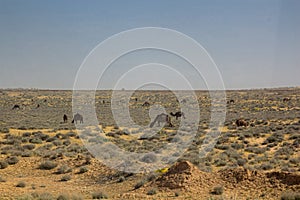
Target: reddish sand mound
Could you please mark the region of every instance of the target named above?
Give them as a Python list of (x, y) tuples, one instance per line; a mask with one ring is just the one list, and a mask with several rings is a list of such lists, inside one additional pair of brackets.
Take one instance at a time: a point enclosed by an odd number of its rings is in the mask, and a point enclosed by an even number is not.
[(158, 178), (155, 182), (155, 184), (159, 187), (165, 187), (171, 189), (177, 189), (182, 188), (186, 189), (196, 187), (208, 188), (216, 183), (216, 178), (213, 173), (208, 173), (200, 171), (200, 170), (191, 163), (187, 161), (177, 163), (171, 167), (167, 173)]

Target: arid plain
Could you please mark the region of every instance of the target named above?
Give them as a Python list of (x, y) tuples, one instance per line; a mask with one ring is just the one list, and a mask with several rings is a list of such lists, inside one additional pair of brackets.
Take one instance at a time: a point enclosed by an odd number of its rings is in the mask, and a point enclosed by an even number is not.
[[(98, 160), (86, 149), (74, 124), (72, 124), (72, 91), (55, 90), (0, 90), (0, 199), (146, 199), (271, 199), (294, 200), (300, 199), (300, 88), (281, 88), (273, 89), (226, 91), (226, 119), (214, 149), (204, 158), (199, 158), (199, 149), (203, 143), (206, 134), (210, 131), (211, 101), (209, 93), (205, 91), (196, 91), (198, 101), (201, 113), (196, 136), (189, 147), (176, 163), (164, 168), (142, 174), (128, 173), (109, 168)], [(151, 138), (137, 138), (132, 136), (140, 130), (133, 130), (128, 127), (120, 127), (115, 123), (111, 108), (111, 99), (112, 91), (97, 91), (95, 98), (96, 111), (99, 122), (99, 126), (103, 128), (102, 138), (94, 134), (88, 141), (95, 144), (103, 142), (103, 137), (129, 152), (147, 152), (156, 151), (163, 146), (176, 140), (176, 132), (182, 119), (170, 116), (173, 127), (166, 126)], [(132, 96), (129, 105), (131, 117), (136, 124), (145, 126), (150, 124), (149, 110), (153, 104), (158, 104), (164, 107), (167, 113), (180, 111), (181, 102), (176, 100), (176, 96), (171, 91), (135, 91)], [(149, 164), (156, 159), (153, 155), (143, 161)], [(242, 120), (246, 123), (238, 127), (236, 120)], [(68, 116), (68, 120), (64, 123), (63, 118), (64, 113)], [(150, 105), (142, 106), (146, 101)]]

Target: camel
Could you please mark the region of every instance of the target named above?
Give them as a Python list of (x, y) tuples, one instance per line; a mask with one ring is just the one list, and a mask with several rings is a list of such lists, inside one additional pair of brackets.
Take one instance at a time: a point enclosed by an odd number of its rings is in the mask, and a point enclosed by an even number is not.
[(185, 120), (185, 116), (183, 112), (179, 111), (174, 114), (172, 111), (170, 114), (171, 116), (175, 116), (176, 117), (176, 121), (179, 117), (183, 117)]
[(65, 115), (64, 113), (63, 118), (64, 123), (66, 123), (68, 120), (68, 118), (66, 114)]
[(237, 119), (236, 122), (236, 124), (238, 127), (243, 126), (247, 127), (249, 124), (248, 122), (243, 119)]
[(173, 127), (173, 123), (172, 125), (170, 116), (164, 113), (160, 113), (162, 114), (157, 115), (153, 122), (151, 122), (150, 127), (151, 129), (157, 121), (158, 125), (159, 127), (160, 125), (160, 123), (168, 123), (169, 128), (170, 127)]
[(83, 123), (83, 116), (78, 113), (76, 114), (75, 114), (73, 119), (72, 122), (73, 124), (75, 122), (76, 125), (78, 120), (79, 121), (81, 122), (79, 123)]
[(150, 103), (146, 101), (146, 102), (143, 103), (142, 106), (150, 106)]
[(16, 104), (17, 105), (14, 105), (12, 109), (15, 110), (16, 109), (20, 109), (20, 106)]

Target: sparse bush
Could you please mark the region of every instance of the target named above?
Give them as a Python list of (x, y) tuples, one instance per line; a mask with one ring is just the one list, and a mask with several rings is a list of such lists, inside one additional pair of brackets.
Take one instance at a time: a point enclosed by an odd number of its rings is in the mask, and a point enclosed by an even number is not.
[(13, 165), (19, 162), (19, 159), (15, 156), (11, 156), (13, 157), (8, 157), (6, 160), (9, 165)]
[(35, 147), (35, 145), (33, 144), (26, 144), (22, 146), (24, 150), (33, 150)]
[(66, 165), (62, 165), (62, 166), (58, 168), (57, 173), (58, 174), (63, 174), (68, 173), (72, 171), (73, 170)]
[(89, 170), (88, 169), (86, 166), (82, 166), (81, 168), (80, 166), (79, 172), (80, 174), (85, 173)]
[(21, 187), (22, 188), (26, 187), (26, 183), (22, 181), (20, 182), (15, 186), (17, 187)]
[(150, 189), (147, 193), (147, 195), (155, 195), (157, 193), (157, 189), (155, 188)]
[(126, 179), (124, 176), (123, 176), (119, 177), (119, 178), (117, 182), (120, 183), (124, 182)]
[(281, 200), (300, 200), (300, 193), (292, 192), (286, 192), (281, 195)]
[(211, 192), (212, 194), (219, 195), (223, 194), (224, 189), (223, 186), (216, 186), (216, 188), (215, 186)]
[(56, 163), (52, 161), (46, 161), (40, 164), (39, 169), (46, 170), (50, 170), (56, 167), (57, 167), (57, 163)]
[(105, 193), (101, 192), (97, 192), (92, 194), (92, 199), (108, 199), (108, 197)]
[(134, 188), (137, 189), (143, 186), (146, 182), (145, 180), (141, 180), (135, 184)]
[(147, 154), (141, 158), (141, 161), (147, 163), (152, 163), (157, 161), (157, 157), (156, 156), (154, 153), (149, 153)]
[(68, 146), (72, 143), (71, 142), (70, 140), (67, 140), (63, 141), (63, 143), (64, 146)]
[(8, 167), (8, 163), (5, 161), (0, 161), (0, 169), (4, 169)]
[(30, 143), (35, 144), (42, 144), (42, 140), (38, 138), (31, 138), (29, 141)]
[(4, 178), (0, 176), (0, 182), (6, 182), (6, 178), (5, 180)]
[(61, 181), (67, 181), (71, 180), (71, 176), (69, 175), (65, 175), (61, 177)]

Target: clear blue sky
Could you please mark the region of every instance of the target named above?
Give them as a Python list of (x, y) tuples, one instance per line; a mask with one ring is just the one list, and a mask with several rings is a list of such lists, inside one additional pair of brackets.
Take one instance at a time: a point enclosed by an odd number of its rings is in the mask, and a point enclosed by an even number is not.
[[(68, 89), (72, 88), (77, 71), (83, 60), (96, 45), (110, 36), (119, 32), (134, 28), (151, 26), (169, 28), (179, 31), (193, 38), (205, 47), (218, 66), (223, 78), (226, 88), (260, 88), (269, 87), (300, 86), (300, 1), (296, 0), (209, 0), (203, 1), (153, 0), (149, 1), (143, 0), (114, 1), (90, 0), (42, 0), (0, 0), (0, 88), (55, 88)], [(105, 87), (110, 87), (108, 78)], [(114, 70), (118, 71), (118, 65), (116, 65)]]

